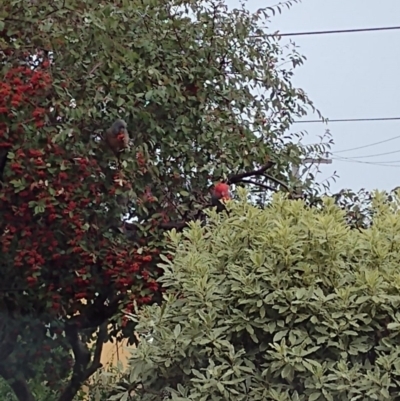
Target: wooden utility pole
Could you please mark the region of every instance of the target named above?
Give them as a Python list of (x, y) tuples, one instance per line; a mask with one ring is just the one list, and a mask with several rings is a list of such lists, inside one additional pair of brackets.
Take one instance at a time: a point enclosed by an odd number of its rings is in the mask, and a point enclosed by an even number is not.
[[(332, 164), (332, 159), (328, 158), (304, 158), (301, 163), (302, 164), (314, 164), (318, 167), (321, 164)], [(300, 165), (293, 165), (292, 169), (292, 173), (296, 179), (300, 181), (301, 178), (300, 173)], [(302, 196), (302, 186), (298, 184), (295, 188), (295, 194), (300, 197)]]

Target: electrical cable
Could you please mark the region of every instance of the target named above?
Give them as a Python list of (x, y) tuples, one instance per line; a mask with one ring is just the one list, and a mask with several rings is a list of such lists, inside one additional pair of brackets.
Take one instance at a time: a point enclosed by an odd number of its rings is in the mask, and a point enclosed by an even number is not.
[[(374, 162), (360, 161), (361, 162), (370, 164), (374, 164), (376, 163), (380, 164), (385, 163), (385, 164), (400, 163), (400, 160), (391, 160), (387, 161), (381, 160), (383, 161), (372, 161)], [(339, 155), (338, 159), (348, 160), (352, 161), (358, 161), (357, 159), (341, 157)]]
[[(317, 31), (296, 32), (282, 33), (277, 32), (273, 34), (268, 34), (265, 36), (273, 37), (296, 36), (300, 36), (319, 35), (330, 34), (351, 33), (370, 32), (383, 31), (396, 30), (400, 30), (400, 26), (392, 26), (388, 27), (379, 27), (365, 28), (345, 29), (339, 30)], [(259, 28), (269, 28), (266, 26), (262, 26)], [(260, 35), (252, 35), (252, 37), (256, 37)]]
[[(282, 37), (287, 36), (300, 36), (317, 35), (330, 34), (351, 33), (370, 32), (396, 30), (400, 30), (400, 26), (392, 26), (390, 27), (380, 27), (352, 29), (321, 31), (314, 31), (296, 32), (268, 34), (269, 37), (278, 36)], [(386, 118), (361, 118), (347, 119), (317, 120), (304, 120), (294, 121), (294, 123), (310, 123), (327, 122), (325, 123), (334, 122), (360, 122), (383, 121), (391, 121), (400, 120), (400, 117), (390, 117)], [(377, 165), (391, 167), (400, 167), (400, 166), (396, 166), (377, 162), (367, 162), (354, 159), (373, 157), (395, 153), (399, 153), (400, 151), (394, 151), (379, 154), (362, 156), (354, 158), (334, 158), (335, 160), (342, 161)], [(391, 141), (400, 138), (400, 135), (385, 140), (358, 147), (340, 150), (332, 153), (334, 154), (366, 148)], [(400, 162), (400, 161), (392, 161), (383, 163), (391, 163)], [(267, 28), (266, 26), (261, 28)]]
[[(359, 156), (347, 157), (347, 158), (352, 159), (356, 159), (367, 158), (386, 155), (390, 154), (399, 153), (400, 153), (400, 150), (396, 150), (394, 151), (386, 152), (382, 153), (369, 155)], [(346, 157), (340, 157), (345, 159), (346, 159)], [(335, 152), (332, 152), (332, 154), (335, 154)]]
[(357, 147), (351, 148), (346, 149), (333, 152), (332, 153), (334, 154), (346, 152), (350, 151), (355, 150), (361, 149), (373, 146), (384, 143), (400, 138), (400, 135), (394, 137), (392, 137), (388, 139), (377, 142), (371, 143), (370, 144)]
[(299, 120), (293, 122), (295, 123), (323, 123), (344, 122), (360, 122), (381, 121), (389, 121), (400, 120), (400, 117), (379, 117), (375, 118), (356, 118), (350, 119), (352, 118), (346, 119), (327, 119), (326, 121), (322, 120)]
[[(392, 162), (370, 162), (352, 159), (350, 158), (332, 157), (333, 160), (341, 162), (357, 163), (362, 164), (367, 164), (375, 166), (379, 166), (390, 167), (400, 168), (400, 165), (388, 164), (385, 163), (392, 163)], [(393, 161), (393, 163), (396, 162), (397, 161)], [(400, 160), (398, 161), (399, 163), (400, 161)]]

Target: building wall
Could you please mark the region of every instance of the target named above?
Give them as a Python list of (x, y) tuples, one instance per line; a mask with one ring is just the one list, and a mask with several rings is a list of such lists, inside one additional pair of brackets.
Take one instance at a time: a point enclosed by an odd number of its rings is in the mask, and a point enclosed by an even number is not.
[(115, 343), (108, 342), (103, 345), (103, 350), (101, 358), (101, 362), (104, 367), (115, 365), (119, 361), (121, 362), (123, 367), (127, 367), (127, 361), (129, 357), (129, 351), (127, 348), (127, 340), (123, 340), (122, 342)]

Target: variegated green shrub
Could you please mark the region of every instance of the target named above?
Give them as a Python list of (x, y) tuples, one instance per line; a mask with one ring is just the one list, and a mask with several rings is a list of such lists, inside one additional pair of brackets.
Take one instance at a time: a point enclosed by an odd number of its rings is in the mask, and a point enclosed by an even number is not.
[(365, 230), (352, 230), (346, 226), (344, 214), (328, 197), (321, 208), (306, 208), (302, 201), (290, 201), (278, 195), (266, 210), (257, 209), (245, 200), (246, 194), (240, 193), (241, 200), (228, 204), (229, 214), (211, 214), (208, 225), (194, 224), (181, 234), (170, 233), (171, 252), (175, 255), (172, 263), (165, 257), (163, 283), (166, 288), (166, 302), (161, 306), (148, 307), (142, 312), (138, 328), (142, 340), (138, 348), (133, 350), (126, 384), (121, 384), (112, 400), (128, 396), (126, 388), (139, 400), (156, 400), (171, 399), (176, 401), (261, 400), (395, 400), (400, 398), (400, 294), (400, 217), (397, 213), (399, 198), (389, 202), (380, 194), (375, 194), (371, 227)]

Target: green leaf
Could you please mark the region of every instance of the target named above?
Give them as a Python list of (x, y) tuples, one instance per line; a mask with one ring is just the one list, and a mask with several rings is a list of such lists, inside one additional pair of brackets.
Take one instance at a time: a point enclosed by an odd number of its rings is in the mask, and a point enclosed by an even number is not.
[(308, 397), (308, 400), (311, 401), (316, 401), (320, 398), (322, 394), (319, 392), (313, 392), (315, 393), (311, 393)]
[(275, 334), (273, 338), (273, 342), (276, 343), (280, 341), (280, 340), (286, 336), (289, 330), (285, 329), (285, 330), (280, 331)]
[(174, 329), (174, 337), (176, 338), (180, 335), (181, 331), (181, 325), (179, 324), (177, 324)]

